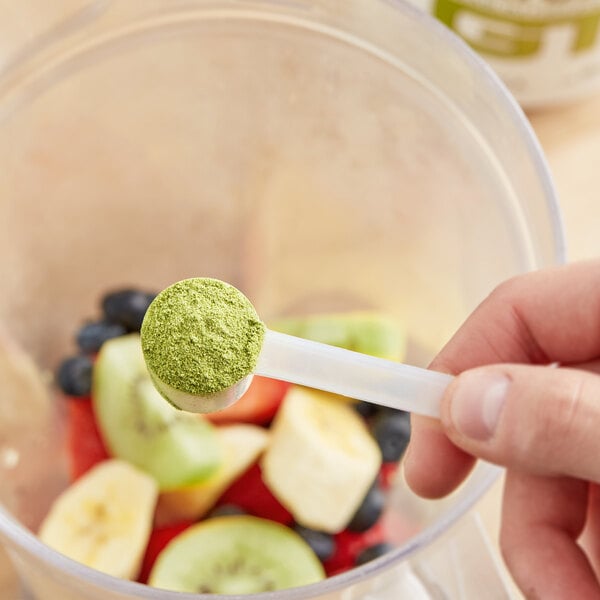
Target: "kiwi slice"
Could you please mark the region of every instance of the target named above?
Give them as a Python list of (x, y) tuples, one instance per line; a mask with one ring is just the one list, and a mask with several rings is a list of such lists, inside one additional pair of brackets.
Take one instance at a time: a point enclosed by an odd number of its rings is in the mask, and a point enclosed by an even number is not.
[(310, 584), (322, 580), (325, 576), (322, 564), (309, 546), (295, 531), (278, 523), (252, 516), (235, 515), (212, 518), (190, 527), (171, 541), (160, 554), (150, 574), (148, 583), (152, 586), (182, 592), (227, 594), (232, 595), (266, 592)]
[(139, 334), (131, 334), (109, 340), (103, 344), (93, 368), (93, 382), (92, 395), (94, 410), (102, 436), (111, 454), (127, 461), (153, 476), (162, 490), (169, 490), (201, 482), (210, 477), (221, 464), (221, 450), (214, 426), (200, 416), (180, 411), (165, 401), (153, 385), (143, 357)]
[(270, 323), (271, 329), (299, 337), (391, 360), (402, 360), (405, 354), (406, 340), (406, 334), (395, 320), (385, 315), (375, 312), (354, 312), (311, 315), (304, 317), (297, 317), (285, 318)]

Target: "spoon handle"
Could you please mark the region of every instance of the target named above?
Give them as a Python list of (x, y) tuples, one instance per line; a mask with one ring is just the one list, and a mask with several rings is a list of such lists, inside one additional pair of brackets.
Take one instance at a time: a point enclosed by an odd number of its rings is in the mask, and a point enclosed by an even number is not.
[(267, 330), (255, 373), (260, 375), (290, 382), (384, 406), (439, 418), (439, 404), (445, 389), (453, 378), (449, 375), (374, 357), (273, 331)]

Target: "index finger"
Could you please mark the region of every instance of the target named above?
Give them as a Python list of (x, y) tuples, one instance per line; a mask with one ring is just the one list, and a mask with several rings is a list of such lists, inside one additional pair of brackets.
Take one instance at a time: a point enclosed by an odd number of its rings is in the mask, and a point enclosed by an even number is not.
[[(515, 277), (497, 287), (475, 310), (429, 366), (433, 369), (455, 374), (474, 367), (503, 362), (535, 364), (548, 364), (554, 362), (569, 364), (590, 361), (600, 356), (600, 261), (596, 260), (546, 269)], [(411, 440), (405, 460), (404, 471), (407, 482), (415, 492), (428, 497), (438, 497), (451, 491), (467, 476), (475, 460), (455, 446), (446, 438), (439, 421), (413, 415)]]
[(515, 277), (500, 285), (480, 305), (448, 343), (432, 363), (431, 368), (457, 373), (473, 367), (504, 362), (539, 364), (555, 362), (578, 363), (594, 359), (600, 355), (600, 261), (595, 260), (546, 269)]

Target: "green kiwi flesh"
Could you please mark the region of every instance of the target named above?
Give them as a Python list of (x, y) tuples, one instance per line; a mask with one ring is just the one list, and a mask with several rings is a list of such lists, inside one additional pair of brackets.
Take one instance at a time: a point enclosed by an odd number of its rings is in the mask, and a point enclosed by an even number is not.
[(358, 352), (391, 360), (402, 360), (405, 353), (406, 341), (405, 333), (395, 320), (377, 313), (363, 312), (351, 312), (335, 314), (312, 315), (305, 317), (294, 317), (280, 319), (269, 324), (271, 329), (306, 339), (344, 348)]
[(191, 593), (246, 594), (272, 591), (311, 584), (324, 579), (325, 575), (321, 563), (307, 543), (293, 530), (281, 524), (256, 517), (244, 515), (236, 515), (211, 518), (192, 526), (172, 540), (159, 555), (149, 577), (149, 585), (159, 588)]
[(104, 343), (94, 364), (92, 397), (94, 410), (102, 436), (111, 454), (135, 465), (155, 478), (161, 490), (174, 489), (204, 481), (214, 473), (221, 463), (221, 453), (217, 436), (212, 425), (201, 417), (180, 411), (165, 401), (153, 385), (144, 360), (139, 334), (131, 334), (109, 340)]

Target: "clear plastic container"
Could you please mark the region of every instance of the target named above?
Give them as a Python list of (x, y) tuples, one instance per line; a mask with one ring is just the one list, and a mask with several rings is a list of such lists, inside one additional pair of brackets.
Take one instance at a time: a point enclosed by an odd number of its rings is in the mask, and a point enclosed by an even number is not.
[[(95, 2), (24, 48), (0, 75), (0, 263), (1, 283), (0, 391), (0, 536), (30, 592), (40, 599), (187, 598), (111, 578), (72, 562), (41, 544), (31, 532), (65, 481), (60, 413), (39, 387), (19, 388), (20, 376), (31, 366), (14, 352), (15, 343), (50, 373), (62, 356), (73, 350), (73, 334), (80, 321), (95, 313), (100, 293), (127, 283), (155, 289), (187, 276), (213, 276), (229, 281), (247, 293), (264, 319), (312, 311), (372, 308), (394, 315), (404, 323), (410, 339), (408, 362), (424, 366), (480, 300), (503, 278), (564, 260), (560, 216), (544, 158), (522, 113), (491, 71), (458, 40), (430, 17), (394, 1), (158, 1), (152, 2)], [(445, 501), (428, 502), (414, 498), (401, 483), (392, 496), (387, 517), (399, 548), (381, 559), (313, 586), (277, 593), (277, 598), (397, 598), (404, 568), (424, 577), (470, 508), (497, 477), (497, 469), (481, 464), (462, 488)], [(393, 529), (397, 520), (410, 522), (411, 535)]]

